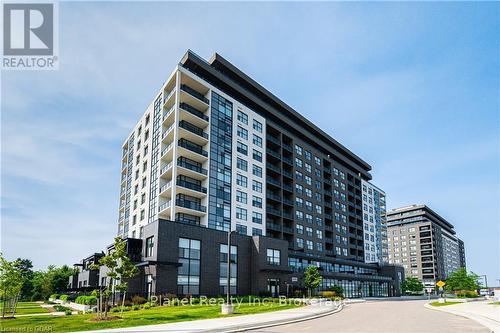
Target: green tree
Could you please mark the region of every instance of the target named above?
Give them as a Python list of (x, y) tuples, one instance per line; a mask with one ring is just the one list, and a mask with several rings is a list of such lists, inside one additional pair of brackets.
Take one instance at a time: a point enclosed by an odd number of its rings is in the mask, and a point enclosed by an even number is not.
[(445, 290), (455, 292), (463, 290), (471, 291), (475, 291), (480, 287), (478, 282), (479, 276), (472, 272), (467, 272), (465, 268), (461, 268), (456, 271), (452, 273), (446, 281)]
[(343, 297), (343, 293), (344, 291), (342, 287), (341, 286), (333, 285), (329, 287), (329, 291), (331, 291), (335, 293), (335, 296), (342, 297)]
[(411, 277), (406, 277), (401, 286), (401, 289), (403, 293), (408, 294), (421, 294), (424, 288), (423, 284), (418, 278), (409, 276)]
[(322, 278), (316, 266), (308, 266), (304, 274), (304, 284), (306, 288), (307, 288), (309, 292), (309, 293), (310, 298), (312, 294), (312, 290), (317, 288), (321, 285)]
[(28, 259), (17, 258), (13, 263), (14, 267), (19, 270), (23, 284), (21, 290), (21, 294), (20, 296), (22, 300), (30, 300), (32, 296), (32, 292), (33, 286), (32, 282), (33, 276), (33, 272), (32, 267), (33, 269), (32, 261)]
[[(138, 268), (132, 262), (127, 253), (127, 246), (126, 241), (117, 236), (114, 241), (114, 249), (109, 253), (100, 259), (99, 264), (106, 267), (108, 270), (106, 274), (110, 281), (104, 292), (105, 300), (106, 305), (108, 297), (116, 290), (117, 290), (123, 293), (122, 304), (122, 312), (128, 287), (128, 280), (136, 276), (139, 272)], [(91, 269), (98, 269), (100, 265), (92, 265)], [(105, 306), (105, 311), (104, 315), (107, 319), (107, 306)]]
[(17, 305), (22, 289), (23, 283), (21, 271), (15, 266), (13, 262), (8, 262), (0, 252), (0, 296), (3, 301), (2, 314), (2, 318), (5, 318), (8, 309), (11, 313), (11, 316), (14, 317)]

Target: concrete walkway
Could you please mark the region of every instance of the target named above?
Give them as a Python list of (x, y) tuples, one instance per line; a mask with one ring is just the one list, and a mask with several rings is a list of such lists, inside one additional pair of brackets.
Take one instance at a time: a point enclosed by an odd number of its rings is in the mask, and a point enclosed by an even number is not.
[(471, 319), (481, 324), (496, 333), (500, 333), (500, 305), (491, 305), (492, 299), (487, 301), (470, 302), (438, 307), (434, 307), (428, 304), (425, 306), (428, 308), (461, 316)]
[(204, 332), (235, 332), (246, 329), (262, 328), (316, 318), (334, 313), (342, 309), (342, 305), (337, 306), (332, 302), (316, 302), (310, 305), (298, 308), (287, 310), (281, 310), (258, 314), (234, 316), (225, 318), (199, 320), (162, 324), (131, 327), (125, 328), (100, 330), (94, 331), (86, 331), (86, 333), (99, 332), (167, 332), (171, 333)]

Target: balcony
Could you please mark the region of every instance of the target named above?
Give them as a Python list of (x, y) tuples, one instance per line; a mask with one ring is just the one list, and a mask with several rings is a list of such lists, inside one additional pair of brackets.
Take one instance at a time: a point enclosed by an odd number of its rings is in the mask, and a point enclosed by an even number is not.
[(162, 118), (162, 122), (166, 122), (167, 120), (171, 119), (171, 116), (173, 116), (175, 109), (175, 105), (174, 105), (168, 109), (168, 110), (164, 112)]
[(186, 157), (187, 157), (198, 162), (202, 162), (205, 161), (208, 156), (208, 152), (203, 149), (202, 146), (183, 138), (179, 140), (178, 141), (178, 146), (186, 150)]
[(175, 126), (175, 124), (171, 124), (169, 127), (162, 132), (162, 141), (167, 142), (172, 142), (173, 138), (174, 134), (173, 136), (174, 131), (173, 130)]
[(190, 190), (193, 191), (205, 194), (207, 193), (207, 188), (202, 186), (203, 185), (199, 184), (185, 180), (181, 179), (177, 179), (177, 183), (175, 183), (179, 186)]
[(282, 174), (286, 177), (292, 179), (293, 179), (293, 177), (292, 173), (283, 169)]
[(275, 173), (279, 173), (281, 172), (281, 168), (280, 167), (268, 162), (267, 164), (266, 162), (266, 167), (271, 170), (277, 172)]
[(203, 128), (207, 126), (208, 125), (209, 117), (199, 110), (186, 103), (180, 103), (179, 107), (181, 108), (179, 109), (186, 111), (182, 116), (181, 114), (181, 118), (190, 122), (198, 126)]
[(161, 154), (161, 158), (166, 160), (171, 161), (173, 156), (173, 143), (171, 143), (162, 149)]
[(291, 158), (286, 157), (282, 157), (284, 158), (282, 159), (284, 163), (289, 164), (287, 165), (293, 166), (293, 162)]
[(291, 185), (287, 184), (283, 184), (283, 189), (289, 192), (293, 193), (293, 187)]
[(266, 224), (266, 228), (272, 230), (281, 232), (281, 226), (279, 224), (275, 223), (267, 222)]
[(206, 211), (206, 206), (204, 206), (197, 202), (185, 199), (178, 199), (180, 198), (176, 199), (176, 206), (185, 208), (199, 212), (205, 213)]
[(172, 98), (171, 97), (175, 95), (175, 86), (173, 89), (166, 93), (164, 93), (163, 104), (166, 105), (168, 101)]
[(282, 146), (284, 149), (290, 152), (293, 152), (293, 150), (292, 146), (285, 143), (283, 143)]
[(271, 207), (267, 207), (266, 210), (266, 212), (273, 215), (278, 216), (280, 217), (281, 215), (281, 211), (277, 209)]
[(281, 202), (281, 196), (278, 195), (270, 192), (267, 192), (266, 194), (266, 198), (269, 199), (271, 199), (276, 201)]
[(209, 100), (201, 93), (192, 88), (185, 84), (181, 84), (180, 89), (185, 92), (203, 102), (208, 105), (209, 104)]
[(171, 207), (171, 200), (168, 201), (164, 203), (159, 206), (159, 213), (161, 213)]
[(267, 140), (273, 143), (274, 143), (279, 146), (281, 145), (281, 143), (280, 139), (275, 137), (271, 135), (268, 135), (267, 138)]
[[(177, 165), (182, 168), (189, 170), (188, 174), (190, 175), (188, 176), (201, 176), (199, 175), (207, 176), (208, 172), (207, 169), (202, 168), (201, 163), (187, 159), (187, 158), (180, 157), (177, 161)], [(202, 177), (205, 178), (207, 177)]]
[(281, 154), (271, 149), (266, 149), (267, 154), (274, 157), (278, 159), (281, 159)]
[(283, 211), (282, 215), (284, 219), (285, 218), (288, 219), (293, 220), (293, 214), (291, 212)]
[(293, 228), (285, 226), (283, 226), (283, 232), (285, 233), (294, 234), (294, 232)]
[(172, 194), (170, 193), (172, 192), (168, 191), (171, 187), (172, 185), (172, 181), (169, 181), (164, 185), (160, 187), (159, 194), (161, 196), (169, 196)]
[(201, 145), (205, 145), (208, 141), (208, 135), (207, 133), (203, 131), (203, 129), (196, 126), (182, 119), (179, 123), (179, 127), (181, 130), (179, 134), (180, 138), (185, 138), (190, 140), (197, 144)]
[(160, 170), (160, 177), (167, 175), (167, 171), (171, 176), (171, 172), (168, 171), (170, 171), (172, 170), (173, 162), (171, 162), (163, 166)]
[(276, 186), (279, 187), (281, 186), (281, 182), (280, 181), (270, 177), (267, 177), (266, 180), (268, 184), (271, 184)]
[(294, 205), (293, 201), (287, 198), (283, 198), (282, 202), (287, 205), (292, 206)]

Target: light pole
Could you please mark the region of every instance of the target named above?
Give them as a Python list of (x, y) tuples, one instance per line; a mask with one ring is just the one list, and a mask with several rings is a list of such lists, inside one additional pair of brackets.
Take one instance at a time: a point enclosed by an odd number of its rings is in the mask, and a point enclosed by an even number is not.
[(484, 277), (485, 283), (485, 288), (488, 289), (487, 276), (485, 275), (480, 275), (480, 277)]
[(234, 312), (234, 308), (231, 302), (231, 289), (230, 291), (231, 285), (230, 281), (231, 277), (231, 234), (236, 231), (233, 231), (229, 230), (227, 238), (228, 236), (227, 243), (228, 249), (227, 254), (228, 252), (227, 265), (227, 285), (226, 304), (223, 304), (221, 310), (222, 314), (231, 314)]

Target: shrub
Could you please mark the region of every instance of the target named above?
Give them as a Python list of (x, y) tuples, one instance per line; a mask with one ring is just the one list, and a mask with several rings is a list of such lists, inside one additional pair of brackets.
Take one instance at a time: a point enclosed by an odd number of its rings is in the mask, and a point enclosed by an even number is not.
[(145, 304), (147, 301), (144, 297), (136, 295), (137, 296), (133, 296), (132, 301), (132, 302), (134, 305), (138, 305)]
[(132, 306), (132, 310), (134, 310), (135, 311), (140, 309), (140, 305), (138, 304), (136, 304)]
[(478, 297), (476, 291), (468, 290), (460, 290), (456, 292), (456, 296), (459, 298), (473, 298)]
[(59, 298), (59, 294), (51, 294), (49, 297), (49, 298), (54, 299), (58, 299)]
[(110, 312), (114, 313), (119, 312), (120, 312), (120, 308), (118, 307), (114, 307), (110, 309)]
[(68, 308), (65, 312), (65, 315), (68, 316), (72, 315), (72, 311), (69, 309)]
[(57, 304), (52, 307), (58, 312), (64, 312), (71, 309), (68, 309), (70, 308)]
[(325, 298), (332, 298), (336, 297), (336, 293), (332, 291), (324, 291), (320, 293), (321, 296)]
[(62, 295), (61, 295), (59, 299), (66, 302), (67, 300), (68, 302), (68, 298), (69, 296), (65, 294), (64, 294)]
[(152, 306), (148, 303), (146, 303), (143, 305), (143, 309), (150, 309), (151, 307)]
[(90, 305), (97, 304), (97, 298), (94, 296), (78, 296), (75, 300), (76, 303), (79, 304)]

